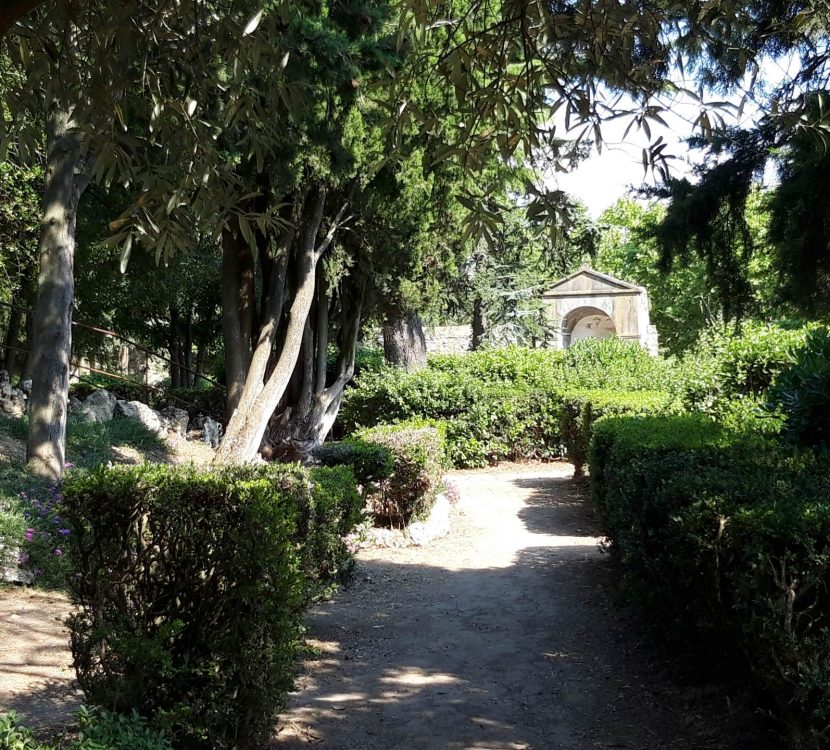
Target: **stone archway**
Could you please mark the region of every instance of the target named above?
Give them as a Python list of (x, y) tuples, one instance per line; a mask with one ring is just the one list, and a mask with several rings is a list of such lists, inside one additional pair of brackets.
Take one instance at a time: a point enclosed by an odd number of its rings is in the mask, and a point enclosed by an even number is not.
[(555, 345), (560, 348), (567, 348), (572, 341), (584, 338), (605, 338), (612, 336), (631, 341), (636, 341), (656, 355), (658, 346), (657, 332), (649, 321), (648, 297), (645, 288), (610, 276), (586, 267), (582, 268), (558, 282), (543, 295), (549, 318), (557, 334)]
[(617, 331), (613, 321), (609, 314), (598, 307), (588, 306), (580, 306), (570, 311), (563, 319), (561, 323), (562, 341), (563, 346), (567, 348), (572, 342), (586, 338), (606, 338), (617, 335)]

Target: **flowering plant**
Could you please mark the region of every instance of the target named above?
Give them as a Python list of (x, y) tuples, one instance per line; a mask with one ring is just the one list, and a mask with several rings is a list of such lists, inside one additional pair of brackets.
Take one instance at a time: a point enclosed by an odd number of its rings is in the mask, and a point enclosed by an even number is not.
[(67, 554), (68, 547), (72, 542), (72, 534), (62, 515), (62, 496), (56, 487), (20, 492), (20, 498), (26, 525), (20, 547), (19, 560), (20, 567), (30, 573), (35, 581), (42, 585), (60, 587), (65, 586), (70, 570)]

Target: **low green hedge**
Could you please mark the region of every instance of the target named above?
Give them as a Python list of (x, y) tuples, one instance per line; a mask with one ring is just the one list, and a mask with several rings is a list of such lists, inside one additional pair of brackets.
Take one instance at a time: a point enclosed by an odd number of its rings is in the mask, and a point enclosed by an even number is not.
[(655, 391), (630, 391), (585, 390), (581, 391), (571, 391), (560, 394), (561, 404), (559, 408), (559, 429), (565, 449), (565, 456), (574, 466), (574, 476), (581, 476), (588, 457), (588, 451), (594, 422), (600, 417), (608, 415), (633, 414), (656, 414), (667, 413), (674, 409), (676, 400), (672, 394)]
[(142, 465), (69, 473), (64, 481), (62, 513), (73, 533), (72, 558), (75, 575), (69, 578), (70, 595), (78, 608), (70, 623), (71, 643), (79, 682), (89, 701), (120, 713), (136, 710), (166, 731), (177, 748), (224, 748), (253, 746), (268, 737), (284, 696), (291, 684), (302, 611), (321, 586), (348, 566), (349, 555), (342, 538), (359, 519), (362, 504), (350, 469), (342, 468), (307, 471), (296, 466), (232, 467), (202, 472), (195, 468)]
[(743, 653), (757, 681), (775, 700), (790, 729), (793, 748), (823, 748), (830, 725), (830, 475), (826, 454), (794, 453), (751, 429), (726, 428), (701, 415), (660, 417), (608, 417), (596, 422), (590, 454), (592, 496), (613, 553), (621, 562), (629, 589), (647, 609), (651, 620), (667, 628), (676, 639), (717, 644), (723, 651)]
[(376, 521), (400, 525), (405, 525), (429, 511), (440, 488), (445, 465), (446, 445), (443, 425), (415, 422), (381, 426), (357, 431), (355, 439), (369, 445), (379, 446), (389, 452), (392, 462), (392, 472), (369, 485), (366, 494), (367, 502)]
[(415, 419), (440, 420), (446, 422), (448, 454), (453, 465), (462, 468), (479, 467), (505, 460), (549, 459), (563, 456), (560, 393), (576, 389), (635, 390), (659, 389), (675, 393), (678, 376), (671, 362), (649, 355), (645, 349), (618, 339), (580, 341), (564, 351), (526, 349), (518, 347), (456, 355), (431, 355), (427, 368), (411, 373), (395, 367), (366, 373), (357, 379), (357, 386), (347, 390), (338, 420), (347, 434), (360, 428)]

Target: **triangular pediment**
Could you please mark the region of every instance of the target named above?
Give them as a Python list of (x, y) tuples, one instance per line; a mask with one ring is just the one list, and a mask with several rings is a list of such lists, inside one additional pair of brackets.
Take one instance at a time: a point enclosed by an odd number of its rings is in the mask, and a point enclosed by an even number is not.
[(590, 294), (609, 292), (640, 292), (640, 286), (618, 279), (585, 266), (575, 272), (557, 282), (545, 292), (545, 297), (563, 293), (584, 292)]

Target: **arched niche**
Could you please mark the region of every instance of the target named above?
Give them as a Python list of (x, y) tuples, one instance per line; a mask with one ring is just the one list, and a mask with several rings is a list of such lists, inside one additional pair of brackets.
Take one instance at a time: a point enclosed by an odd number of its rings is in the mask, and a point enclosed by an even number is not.
[(600, 308), (591, 306), (580, 306), (570, 311), (564, 318), (561, 325), (564, 346), (567, 347), (575, 341), (587, 338), (606, 338), (617, 335), (617, 331), (613, 321), (609, 314)]

